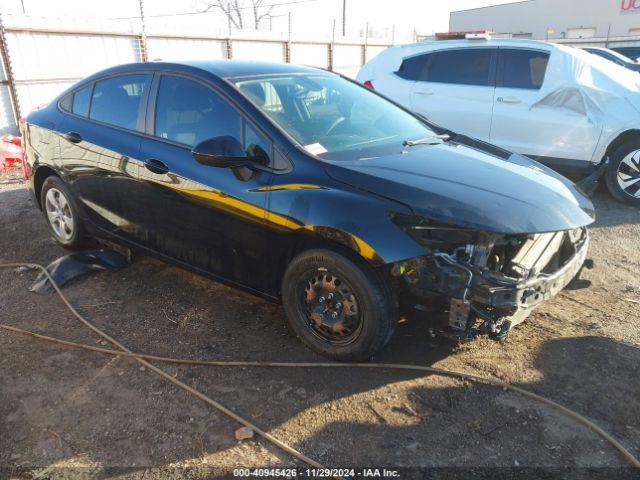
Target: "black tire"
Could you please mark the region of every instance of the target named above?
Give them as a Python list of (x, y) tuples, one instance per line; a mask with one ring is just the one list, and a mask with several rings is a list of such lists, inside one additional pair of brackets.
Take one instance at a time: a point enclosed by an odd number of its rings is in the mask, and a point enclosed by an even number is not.
[[(79, 211), (74, 198), (68, 187), (59, 177), (53, 175), (46, 178), (43, 183), (40, 194), (40, 199), (42, 211), (50, 231), (56, 241), (65, 248), (71, 250), (81, 249), (86, 244), (85, 231), (82, 225)], [(71, 219), (72, 228), (65, 228), (69, 225), (66, 221), (64, 227), (56, 227), (56, 223), (52, 221), (48, 211), (47, 197), (50, 192), (57, 195), (61, 204), (64, 199), (64, 207), (60, 210), (65, 212), (65, 219)]]
[[(398, 320), (397, 305), (395, 295), (381, 274), (366, 263), (329, 250), (319, 249), (305, 251), (296, 256), (289, 265), (284, 275), (282, 300), (289, 324), (303, 342), (315, 352), (338, 361), (354, 362), (367, 360), (382, 348), (392, 336)], [(325, 338), (325, 336), (339, 336), (339, 334), (325, 331), (327, 326), (318, 326), (309, 313), (309, 293), (314, 287), (311, 282), (319, 277), (317, 286), (332, 284), (337, 300), (339, 295), (347, 295), (354, 300), (350, 303), (344, 296), (344, 306), (337, 302), (337, 311), (347, 311), (347, 302), (351, 310), (356, 306), (357, 320), (349, 320), (353, 331), (347, 337), (333, 338)], [(346, 314), (339, 314), (340, 318), (347, 318)]]
[[(610, 157), (610, 163), (605, 174), (605, 179), (608, 190), (615, 199), (621, 202), (632, 205), (640, 205), (640, 181), (625, 190), (618, 182), (637, 176), (640, 180), (640, 138), (634, 138), (625, 142), (613, 151)], [(630, 161), (632, 165), (637, 165), (637, 172), (628, 166)]]

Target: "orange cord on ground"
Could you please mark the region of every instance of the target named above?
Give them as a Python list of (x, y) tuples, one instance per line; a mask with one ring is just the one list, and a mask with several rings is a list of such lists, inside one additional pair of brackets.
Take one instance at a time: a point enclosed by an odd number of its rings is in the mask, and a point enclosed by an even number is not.
[(640, 469), (640, 461), (615, 439), (587, 418), (574, 411), (540, 395), (496, 379), (419, 365), (362, 363), (347, 364), (338, 363), (265, 362), (198, 360), (180, 359), (135, 353), (85, 319), (66, 298), (44, 267), (38, 264), (24, 263), (0, 264), (0, 268), (13, 268), (20, 267), (37, 268), (44, 273), (65, 305), (83, 324), (118, 348), (120, 350), (112, 350), (64, 340), (24, 330), (10, 325), (0, 324), (0, 329), (68, 347), (88, 350), (100, 353), (128, 358), (137, 361), (155, 373), (254, 431), (265, 439), (308, 465), (318, 468), (324, 467), (271, 435), (204, 394), (176, 379), (164, 371), (148, 362), (148, 360), (176, 364), (206, 366), (231, 367), (313, 368), (358, 368), (420, 371), (441, 376), (452, 377), (495, 386), (512, 391), (550, 406), (588, 428), (600, 436), (618, 451), (630, 465)]

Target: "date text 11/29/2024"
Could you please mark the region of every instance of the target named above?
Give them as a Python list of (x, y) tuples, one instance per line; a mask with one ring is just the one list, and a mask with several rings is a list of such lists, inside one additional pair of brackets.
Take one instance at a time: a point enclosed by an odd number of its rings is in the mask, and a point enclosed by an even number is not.
[(398, 470), (383, 468), (294, 468), (240, 468), (233, 470), (233, 477), (259, 477), (306, 478), (398, 478), (400, 475)]

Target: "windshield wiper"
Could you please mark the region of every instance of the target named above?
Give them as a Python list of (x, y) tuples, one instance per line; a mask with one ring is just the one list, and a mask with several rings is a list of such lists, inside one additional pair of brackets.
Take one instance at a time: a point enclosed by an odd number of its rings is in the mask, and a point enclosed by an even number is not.
[(402, 144), (403, 146), (408, 147), (419, 145), (436, 145), (441, 143), (450, 139), (450, 135), (446, 134), (442, 134), (440, 135), (436, 135), (416, 140), (404, 140)]

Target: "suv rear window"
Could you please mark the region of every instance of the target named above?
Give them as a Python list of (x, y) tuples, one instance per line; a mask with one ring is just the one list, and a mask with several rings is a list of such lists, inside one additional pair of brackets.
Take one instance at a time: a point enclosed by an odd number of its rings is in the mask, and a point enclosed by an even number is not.
[(500, 54), (501, 56), (500, 61), (502, 73), (502, 79), (501, 86), (508, 88), (535, 89), (540, 89), (543, 83), (549, 58), (549, 53), (540, 51), (519, 49), (501, 49)]
[(394, 73), (398, 76), (407, 80), (423, 80), (423, 72), (430, 56), (429, 54), (423, 54), (410, 57), (404, 59), (399, 69)]
[(96, 82), (92, 95), (89, 118), (123, 128), (135, 130), (141, 101), (150, 76), (146, 74), (133, 74), (109, 78)]
[(483, 86), (490, 86), (491, 61), (493, 49), (487, 48), (464, 48), (466, 49), (439, 51), (429, 54), (429, 63), (427, 69), (425, 80), (431, 82)]

